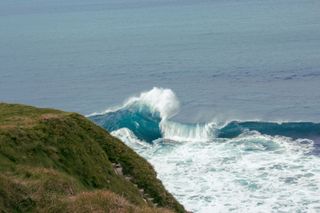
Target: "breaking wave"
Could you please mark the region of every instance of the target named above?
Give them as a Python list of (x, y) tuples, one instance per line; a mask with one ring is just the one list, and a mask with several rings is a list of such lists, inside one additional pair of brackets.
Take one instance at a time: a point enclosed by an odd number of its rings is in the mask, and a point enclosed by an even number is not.
[(155, 88), (142, 94), (129, 98), (122, 106), (88, 116), (94, 121), (109, 131), (114, 136), (120, 139), (151, 163), (165, 186), (187, 209), (198, 213), (205, 212), (319, 212), (320, 176), (319, 166), (320, 162), (320, 124), (308, 122), (285, 122), (281, 123), (256, 121), (231, 121), (222, 126), (215, 123), (181, 123), (173, 121), (172, 117), (179, 111), (179, 102), (175, 94), (170, 89)]
[(150, 142), (160, 138), (177, 141), (209, 141), (215, 138), (234, 138), (248, 131), (256, 131), (260, 133), (272, 136), (276, 135), (290, 137), (295, 139), (300, 138), (306, 138), (318, 141), (320, 137), (320, 123), (304, 122), (289, 122), (283, 123), (252, 121), (232, 121), (219, 128), (214, 122), (210, 123), (188, 124), (174, 122), (169, 119), (177, 113), (178, 113), (180, 104), (176, 96), (172, 90), (155, 87), (151, 90), (130, 98), (121, 106), (116, 108), (110, 109), (102, 113), (96, 113), (88, 116), (95, 122), (111, 132), (122, 128), (126, 128), (133, 132), (138, 139)]

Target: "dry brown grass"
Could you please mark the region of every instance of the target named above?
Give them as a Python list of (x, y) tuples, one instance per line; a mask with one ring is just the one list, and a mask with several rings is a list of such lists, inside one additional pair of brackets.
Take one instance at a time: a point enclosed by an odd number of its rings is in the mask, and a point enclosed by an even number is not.
[[(24, 167), (26, 168), (19, 168), (19, 173), (5, 172), (4, 174), (0, 174), (0, 194), (4, 195), (13, 203), (5, 204), (9, 209), (15, 206), (19, 203), (25, 203), (31, 207), (36, 206), (33, 210), (33, 212), (56, 212), (79, 213), (106, 213), (104, 212), (113, 213), (173, 213), (173, 211), (163, 208), (150, 207), (147, 204), (138, 206), (131, 203), (123, 197), (108, 190), (82, 191), (79, 190), (79, 186), (74, 179), (52, 169), (42, 168)], [(16, 209), (19, 213), (28, 210), (28, 208)]]
[(124, 198), (112, 192), (103, 190), (105, 191), (83, 192), (75, 196), (68, 197), (67, 205), (67, 209), (66, 207), (67, 212), (71, 212), (84, 213), (89, 212), (102, 213), (106, 212), (113, 213), (160, 213), (172, 213), (172, 211), (166, 209), (160, 208), (152, 208), (147, 206), (139, 207), (134, 205), (129, 202)]
[(13, 129), (19, 127), (27, 128), (31, 128), (35, 126), (37, 124), (42, 121), (45, 121), (57, 119), (62, 119), (63, 117), (63, 115), (48, 113), (49, 114), (44, 114), (40, 116), (29, 117), (21, 116), (13, 116), (7, 119), (2, 121), (2, 123), (0, 123), (0, 129)]

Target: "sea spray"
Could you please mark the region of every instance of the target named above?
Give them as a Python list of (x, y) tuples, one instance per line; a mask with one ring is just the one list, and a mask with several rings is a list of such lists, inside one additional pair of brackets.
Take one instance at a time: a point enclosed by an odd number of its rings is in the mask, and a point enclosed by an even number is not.
[(92, 115), (91, 119), (111, 132), (111, 134), (120, 139), (153, 164), (160, 178), (169, 190), (186, 208), (195, 212), (320, 212), (319, 196), (320, 192), (320, 171), (318, 167), (320, 163), (319, 152), (320, 124), (308, 122), (286, 122), (242, 121), (231, 121), (222, 126), (218, 126), (215, 122), (205, 123), (180, 123), (172, 120), (174, 115), (179, 111), (180, 104), (174, 92), (169, 89), (153, 88), (153, 89), (130, 98), (120, 107), (109, 109), (105, 112)]

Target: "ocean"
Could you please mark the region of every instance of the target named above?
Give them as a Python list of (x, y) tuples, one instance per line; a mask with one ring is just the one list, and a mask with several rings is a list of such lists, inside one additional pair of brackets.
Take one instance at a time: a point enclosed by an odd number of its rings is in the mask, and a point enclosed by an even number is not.
[(320, 109), (320, 2), (316, 0), (96, 0), (89, 1), (79, 0), (31, 0), (27, 1), (1, 0), (0, 5), (0, 101), (56, 108), (78, 112), (85, 115), (123, 141), (152, 164), (166, 187), (189, 211), (200, 212), (320, 212)]

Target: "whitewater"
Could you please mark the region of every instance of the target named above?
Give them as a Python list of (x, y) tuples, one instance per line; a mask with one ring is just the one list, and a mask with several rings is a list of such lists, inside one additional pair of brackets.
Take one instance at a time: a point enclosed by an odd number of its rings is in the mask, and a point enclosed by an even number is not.
[(128, 99), (122, 105), (110, 108), (102, 113), (95, 113), (88, 116), (92, 120), (109, 131), (116, 137), (123, 141), (152, 164), (166, 187), (187, 209), (196, 212), (320, 212), (320, 160), (319, 156), (320, 144), (320, 123), (307, 122), (238, 121), (220, 122), (213, 118), (211, 123), (182, 123), (174, 121), (174, 116), (178, 113), (181, 105), (173, 90), (155, 87), (150, 90)]

